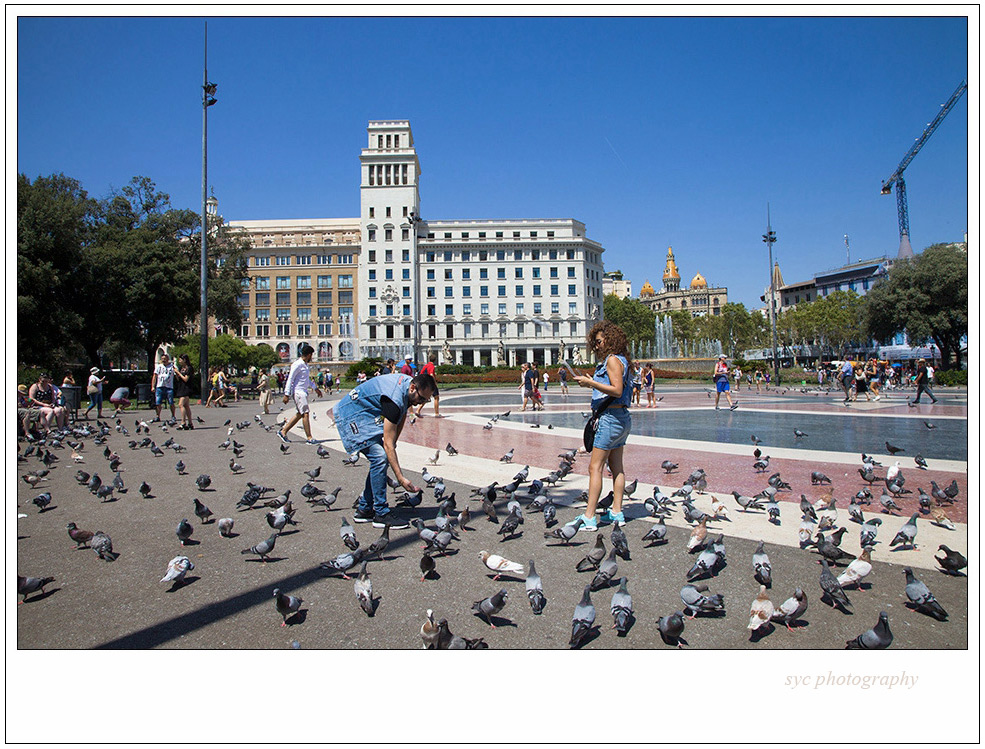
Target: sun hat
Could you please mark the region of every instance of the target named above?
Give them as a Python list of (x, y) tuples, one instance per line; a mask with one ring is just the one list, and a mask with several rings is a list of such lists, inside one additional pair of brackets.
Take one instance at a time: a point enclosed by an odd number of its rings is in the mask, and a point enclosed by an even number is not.
[(718, 357), (721, 359), (725, 359), (728, 357), (724, 354), (722, 354)]
[(23, 384), (21, 384), (16, 387), (19, 392), (26, 393), (28, 390), (27, 386)]
[(411, 354), (407, 354), (405, 357), (406, 360), (411, 360), (413, 359), (413, 355)]
[(93, 374), (98, 374), (100, 371), (101, 370), (97, 367), (93, 367), (90, 369), (90, 373)]

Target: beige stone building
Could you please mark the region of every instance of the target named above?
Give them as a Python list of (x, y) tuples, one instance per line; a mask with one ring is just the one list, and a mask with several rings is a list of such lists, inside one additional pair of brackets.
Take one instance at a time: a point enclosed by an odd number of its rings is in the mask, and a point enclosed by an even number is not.
[(640, 291), (640, 301), (658, 313), (674, 310), (684, 310), (689, 312), (695, 317), (706, 315), (719, 315), (723, 306), (727, 303), (727, 287), (711, 287), (700, 272), (695, 274), (688, 287), (681, 288), (681, 277), (677, 267), (672, 248), (668, 248), (666, 264), (662, 279), (663, 285), (658, 293), (647, 279)]

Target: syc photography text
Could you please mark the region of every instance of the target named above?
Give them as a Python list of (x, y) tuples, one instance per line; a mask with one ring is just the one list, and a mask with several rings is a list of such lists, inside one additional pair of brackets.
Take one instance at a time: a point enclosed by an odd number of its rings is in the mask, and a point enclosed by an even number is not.
[(790, 689), (805, 688), (818, 689), (824, 687), (857, 687), (863, 689), (877, 687), (891, 690), (896, 687), (908, 689), (912, 689), (916, 684), (919, 677), (914, 674), (907, 674), (906, 670), (896, 674), (872, 674), (838, 673), (829, 671), (825, 674), (786, 675), (784, 685)]

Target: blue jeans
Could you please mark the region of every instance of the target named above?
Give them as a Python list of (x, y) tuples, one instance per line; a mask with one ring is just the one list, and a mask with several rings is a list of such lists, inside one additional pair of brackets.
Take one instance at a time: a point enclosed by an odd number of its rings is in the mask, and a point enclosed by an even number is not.
[(88, 394), (89, 402), (89, 406), (86, 410), (87, 414), (93, 407), (97, 408), (97, 413), (101, 413), (103, 405), (103, 395), (101, 391), (93, 394)]
[(921, 395), (925, 392), (931, 399), (933, 403), (937, 403), (937, 399), (933, 393), (928, 386), (921, 382), (922, 383), (918, 383), (916, 396), (913, 402), (919, 404)]
[(359, 500), (358, 507), (358, 512), (366, 514), (372, 510), (377, 515), (386, 515), (389, 511), (386, 495), (387, 485), (386, 477), (389, 464), (381, 438), (379, 442), (373, 442), (360, 451), (369, 460), (369, 470), (363, 492)]

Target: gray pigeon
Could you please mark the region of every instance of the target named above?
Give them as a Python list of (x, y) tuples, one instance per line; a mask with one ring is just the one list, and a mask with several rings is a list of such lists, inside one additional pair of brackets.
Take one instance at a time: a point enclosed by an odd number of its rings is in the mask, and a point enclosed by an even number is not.
[(354, 591), (360, 606), (367, 615), (372, 617), (375, 611), (373, 597), (372, 584), (367, 571), (367, 562), (363, 561), (360, 572), (354, 583)]
[(663, 518), (658, 516), (656, 521), (652, 525), (645, 535), (640, 539), (644, 542), (650, 542), (650, 545), (655, 545), (662, 542), (666, 542), (666, 537), (667, 529), (665, 524)]
[(23, 603), (29, 595), (41, 589), (42, 595), (45, 595), (44, 586), (55, 581), (54, 577), (37, 578), (17, 575), (17, 594), (23, 596), (21, 603)]
[(747, 512), (751, 509), (762, 510), (766, 509), (759, 503), (757, 499), (741, 495), (733, 489), (732, 494), (736, 502), (740, 505), (742, 512)]
[(352, 526), (343, 515), (341, 521), (340, 536), (345, 546), (349, 549), (353, 551), (359, 547), (359, 542), (356, 537)]
[(213, 514), (210, 509), (196, 498), (193, 498), (194, 506), (194, 512), (204, 525)]
[(352, 579), (345, 573), (364, 560), (367, 555), (367, 550), (357, 549), (350, 552), (345, 552), (336, 556), (334, 559), (321, 563), (320, 567), (323, 569), (340, 572), (345, 579)]
[(429, 548), (433, 547), (435, 537), (437, 536), (437, 532), (426, 527), (420, 518), (414, 518), (409, 522), (417, 529), (419, 538), (425, 543), (425, 548)]
[(506, 589), (502, 589), (495, 594), (480, 601), (473, 602), (472, 611), (481, 616), (494, 628), (496, 628), (491, 619), (492, 616), (499, 613), (504, 607), (506, 603), (508, 595)]
[(381, 536), (368, 547), (366, 554), (367, 559), (381, 556), (387, 547), (390, 541), (389, 537), (390, 525), (385, 523)]
[(690, 582), (713, 573), (716, 567), (719, 563), (719, 557), (713, 549), (707, 548), (700, 552), (694, 564), (686, 574), (686, 579)]
[(860, 531), (860, 547), (863, 548), (874, 545), (878, 530), (878, 528), (882, 523), (881, 518), (869, 518), (862, 527)]
[(831, 479), (821, 472), (817, 471), (812, 471), (810, 475), (811, 485), (825, 484), (831, 484)]
[(853, 640), (846, 641), (846, 649), (885, 649), (889, 647), (893, 640), (893, 635), (889, 627), (888, 614), (883, 610), (879, 615), (878, 621), (873, 628), (863, 633)]
[(604, 542), (604, 537), (600, 534), (596, 536), (596, 544), (588, 553), (576, 566), (576, 572), (584, 572), (592, 570), (597, 570), (602, 561), (606, 556), (607, 551)]
[(915, 577), (911, 568), (907, 567), (904, 571), (906, 578), (905, 592), (908, 599), (919, 612), (926, 614), (942, 622), (947, 620), (948, 614), (936, 600), (934, 596), (927, 586), (922, 581)]
[(182, 546), (190, 539), (193, 533), (193, 527), (188, 523), (187, 519), (182, 519), (179, 523), (176, 529), (176, 534)]
[(756, 581), (768, 588), (771, 588), (771, 566), (769, 558), (764, 549), (764, 542), (760, 541), (759, 545), (753, 554), (754, 577)]
[(251, 547), (241, 551), (241, 554), (257, 554), (265, 564), (267, 557), (273, 550), (277, 539), (277, 532), (269, 536), (266, 540), (262, 541)]
[(680, 639), (685, 625), (683, 612), (677, 611), (670, 615), (662, 617), (657, 620), (658, 630), (663, 641), (669, 645), (675, 645), (679, 648), (684, 647)]
[(966, 557), (959, 552), (950, 549), (945, 545), (940, 545), (938, 550), (944, 552), (945, 557), (937, 557), (935, 554), (935, 559), (939, 564), (943, 570), (952, 575), (959, 575), (961, 569), (967, 567), (968, 561)]
[(230, 537), (233, 529), (234, 521), (232, 518), (221, 518), (217, 524), (220, 535), (224, 537)]
[(808, 604), (807, 596), (801, 588), (797, 587), (794, 592), (793, 596), (784, 601), (780, 606), (776, 607), (772, 616), (772, 621), (782, 623), (786, 626), (788, 630), (793, 631), (791, 623), (797, 621), (802, 614), (806, 611)]
[(532, 610), (535, 615), (540, 615), (544, 608), (546, 601), (543, 591), (541, 578), (535, 569), (534, 560), (530, 560), (528, 566), (528, 574), (525, 581), (525, 588)]
[(846, 610), (852, 608), (852, 604), (830, 569), (826, 558), (819, 561), (822, 566), (819, 582), (823, 592), (829, 598), (837, 605)]
[(597, 591), (609, 586), (610, 582), (615, 576), (618, 570), (618, 564), (616, 561), (617, 550), (613, 548), (606, 559), (601, 563), (595, 576), (590, 585), (591, 591)]
[(580, 515), (575, 521), (551, 530), (544, 533), (544, 537), (548, 539), (553, 538), (558, 538), (566, 545), (575, 537), (580, 527), (584, 521)]
[(182, 585), (185, 577), (188, 571), (194, 569), (194, 564), (188, 557), (182, 556), (175, 556), (169, 563), (165, 575), (159, 582), (167, 582), (171, 581), (175, 587)]
[(614, 522), (610, 537), (615, 553), (623, 559), (628, 561), (630, 558), (630, 554), (628, 546), (628, 540), (626, 534), (618, 524)]
[(917, 523), (918, 513), (913, 513), (910, 518), (900, 529), (894, 538), (890, 543), (891, 547), (901, 544), (901, 548), (908, 547), (912, 549), (916, 549), (915, 540), (917, 533)]
[(273, 590), (273, 595), (275, 599), (275, 605), (276, 609), (282, 616), (283, 621), (281, 626), (286, 626), (286, 620), (300, 609), (303, 599), (282, 593), (278, 587)]
[(497, 532), (497, 534), (503, 536), (502, 541), (512, 538), (516, 533), (519, 525), (522, 519), (518, 510), (514, 509), (509, 514)]
[(209, 487), (211, 483), (211, 477), (207, 474), (202, 474), (197, 477), (195, 482), (197, 485), (200, 491), (203, 491)]
[(101, 531), (96, 531), (89, 543), (91, 548), (96, 552), (99, 557), (105, 561), (114, 561), (117, 555), (113, 551), (112, 540), (108, 535)]
[(437, 644), (437, 649), (454, 650), (483, 649), (488, 649), (488, 644), (484, 642), (483, 638), (470, 639), (461, 637), (450, 632), (447, 620), (443, 618), (437, 622), (438, 631)]
[(581, 645), (585, 637), (590, 631), (594, 624), (596, 617), (596, 612), (590, 597), (590, 586), (586, 585), (583, 592), (583, 595), (579, 603), (575, 608), (572, 623), (572, 633), (569, 642), (569, 648), (576, 648)]
[(661, 467), (668, 475), (674, 471), (678, 468), (678, 464), (673, 462), (669, 460), (665, 460), (661, 463)]
[(631, 624), (633, 612), (632, 599), (627, 589), (628, 578), (624, 576), (620, 579), (620, 585), (617, 591), (613, 595), (611, 602), (610, 610), (614, 620), (613, 628), (617, 630), (619, 636), (625, 636)]

